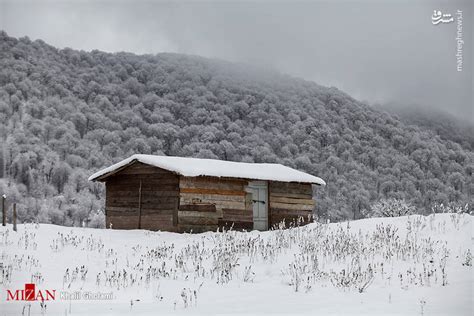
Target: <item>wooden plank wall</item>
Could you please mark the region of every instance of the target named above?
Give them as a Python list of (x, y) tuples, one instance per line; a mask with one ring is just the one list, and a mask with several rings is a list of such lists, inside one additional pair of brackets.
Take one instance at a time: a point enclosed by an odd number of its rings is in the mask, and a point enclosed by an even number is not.
[(243, 229), (252, 230), (253, 224), (251, 198), (245, 190), (248, 181), (239, 179), (210, 177), (182, 177), (180, 179), (180, 203), (178, 217), (179, 230), (185, 232), (194, 231), (192, 232), (214, 231), (219, 227), (225, 227), (229, 228), (232, 224), (234, 229)]
[(299, 183), (287, 183), (283, 182), (269, 181), (269, 227), (274, 227), (284, 220), (287, 227), (292, 222), (296, 221), (301, 215), (304, 219), (304, 224), (308, 224), (308, 216), (312, 216), (314, 205), (314, 201), (312, 198), (312, 188), (311, 184)]
[(106, 224), (108, 228), (112, 222), (112, 227), (116, 229), (138, 229), (139, 219), (139, 191), (140, 181), (142, 182), (141, 209), (141, 229), (156, 230), (177, 231), (177, 217), (179, 202), (179, 176), (166, 170), (136, 162), (128, 167), (111, 176), (106, 179)]
[[(118, 229), (137, 229), (139, 224), (139, 186), (142, 181), (141, 210), (141, 229), (187, 232), (193, 232), (214, 231), (218, 228), (232, 228), (236, 230), (253, 230), (252, 195), (245, 190), (249, 181), (244, 179), (205, 177), (189, 177), (179, 176), (166, 170), (136, 162), (113, 175), (105, 179), (106, 185), (106, 225)], [(269, 217), (269, 227), (273, 227), (284, 220), (287, 225), (301, 216), (308, 222), (308, 215), (312, 215), (314, 204), (312, 197), (312, 188), (310, 184), (290, 183), (269, 181), (268, 185)]]

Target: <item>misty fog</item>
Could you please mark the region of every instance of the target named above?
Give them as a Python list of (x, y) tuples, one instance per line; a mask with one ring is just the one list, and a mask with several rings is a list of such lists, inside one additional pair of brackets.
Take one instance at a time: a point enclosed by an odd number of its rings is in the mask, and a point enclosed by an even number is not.
[[(0, 28), (12, 36), (41, 39), (54, 46), (88, 50), (96, 49), (110, 52), (125, 51), (139, 53), (177, 52), (248, 63), (271, 68), (327, 86), (334, 86), (361, 100), (371, 103), (414, 104), (445, 111), (473, 122), (472, 79), (472, 1), (455, 1), (445, 2), (424, 1), (415, 3), (388, 1), (381, 3), (375, 1), (279, 2), (192, 2), (140, 2), (124, 1), (119, 3), (78, 1), (51, 2), (1, 1), (0, 6)], [(434, 9), (454, 15), (458, 9), (463, 11), (464, 64), (462, 73), (456, 70), (456, 23), (433, 25), (431, 19)]]

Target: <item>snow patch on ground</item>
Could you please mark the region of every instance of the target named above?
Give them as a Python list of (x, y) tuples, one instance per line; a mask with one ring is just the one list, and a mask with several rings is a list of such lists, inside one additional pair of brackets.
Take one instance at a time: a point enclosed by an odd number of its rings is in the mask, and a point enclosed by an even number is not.
[[(11, 226), (0, 227), (1, 273), (0, 315), (33, 315), (84, 315), (99, 314), (110, 315), (227, 314), (376, 315), (473, 315), (473, 286), (472, 263), (472, 215), (437, 214), (428, 216), (411, 216), (395, 218), (378, 218), (331, 224), (311, 224), (303, 227), (265, 232), (222, 232), (190, 235), (164, 232), (106, 230), (64, 227), (46, 224), (31, 224), (19, 225), (18, 232), (13, 232)], [(34, 282), (39, 289), (56, 289), (57, 297), (42, 310), (39, 302), (7, 301), (7, 290), (23, 289), (25, 283)], [(113, 300), (61, 300), (60, 292), (76, 292), (113, 293)]]

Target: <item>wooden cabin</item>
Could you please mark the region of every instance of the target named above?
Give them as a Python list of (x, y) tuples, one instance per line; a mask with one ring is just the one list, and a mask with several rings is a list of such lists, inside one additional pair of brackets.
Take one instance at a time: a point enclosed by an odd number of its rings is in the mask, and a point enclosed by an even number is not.
[(146, 155), (134, 155), (92, 175), (88, 180), (106, 182), (106, 200), (105, 207), (107, 228), (120, 229), (142, 229), (181, 232), (192, 232), (215, 231), (219, 228), (232, 228), (236, 230), (266, 230), (284, 221), (287, 225), (299, 219), (306, 223), (311, 220), (314, 206), (312, 185), (325, 185), (324, 180), (311, 175), (279, 164), (231, 162), (218, 160)]

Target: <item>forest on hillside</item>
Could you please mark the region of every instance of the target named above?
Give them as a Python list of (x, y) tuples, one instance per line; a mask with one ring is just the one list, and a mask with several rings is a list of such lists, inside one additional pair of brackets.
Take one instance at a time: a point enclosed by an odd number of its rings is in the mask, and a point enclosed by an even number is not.
[(249, 162), (276, 162), (322, 177), (328, 186), (314, 188), (316, 203), (315, 215), (333, 220), (362, 218), (373, 204), (385, 199), (405, 200), (422, 213), (429, 213), (439, 204), (472, 205), (474, 186), (473, 178), (474, 156), (472, 149), (461, 144), (454, 138), (442, 137), (425, 126), (405, 123), (402, 118), (359, 102), (336, 88), (329, 88), (272, 71), (249, 66), (193, 56), (165, 53), (154, 55), (136, 55), (129, 53), (84, 52), (71, 49), (57, 49), (40, 40), (16, 39), (1, 31), (0, 36), (0, 148), (0, 193), (8, 195), (8, 201), (17, 203), (20, 220), (47, 222), (63, 225), (103, 226), (104, 184), (87, 182), (88, 176), (99, 169), (137, 153), (209, 158)]
[(429, 109), (419, 106), (403, 106), (395, 104), (388, 104), (380, 107), (398, 116), (404, 123), (421, 127), (429, 130), (440, 136), (441, 139), (446, 140), (450, 140), (459, 144), (464, 148), (470, 151), (474, 151), (474, 124), (468, 121), (470, 113), (466, 113), (465, 121), (438, 110)]

